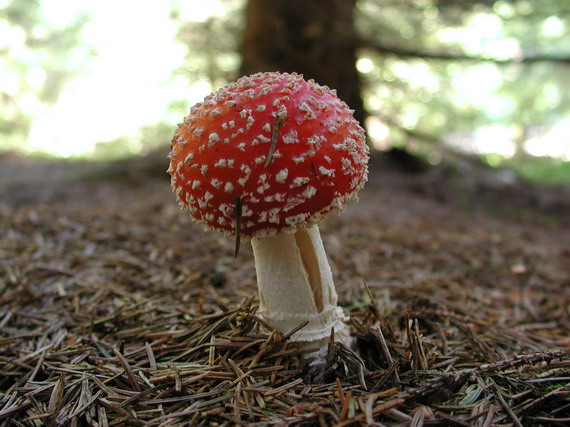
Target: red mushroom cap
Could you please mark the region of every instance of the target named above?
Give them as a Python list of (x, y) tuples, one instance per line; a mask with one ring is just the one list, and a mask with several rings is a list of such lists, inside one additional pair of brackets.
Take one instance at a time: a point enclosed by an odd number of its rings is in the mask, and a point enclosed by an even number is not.
[(190, 109), (190, 113), (179, 126), (173, 138), (169, 170), (172, 187), (181, 206), (188, 210), (193, 219), (209, 228), (231, 235), (236, 232), (236, 216), (241, 216), (241, 235), (260, 237), (293, 231), (298, 227), (308, 227), (319, 222), (326, 213), (343, 211), (347, 201), (356, 198), (367, 179), (368, 148), (363, 130), (353, 116), (353, 111), (336, 96), (336, 92), (311, 80), (305, 81), (301, 75), (270, 72), (243, 77), (211, 94)]

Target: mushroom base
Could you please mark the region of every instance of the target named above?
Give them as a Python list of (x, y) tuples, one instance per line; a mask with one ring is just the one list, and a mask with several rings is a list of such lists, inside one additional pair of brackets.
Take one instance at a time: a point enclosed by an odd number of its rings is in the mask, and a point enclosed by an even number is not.
[(350, 343), (348, 327), (346, 323), (347, 317), (337, 303), (337, 297), (331, 272), (318, 227), (315, 225), (307, 229), (298, 230), (295, 234), (280, 234), (271, 237), (255, 238), (251, 240), (254, 255), (260, 299), (260, 315), (263, 320), (281, 332), (286, 333), (297, 327), (303, 322), (308, 321), (307, 325), (292, 335), (291, 340), (302, 343), (302, 347), (314, 349), (317, 353), (307, 356), (319, 360), (326, 352), (332, 329), (334, 329), (335, 341), (342, 341), (346, 344)]

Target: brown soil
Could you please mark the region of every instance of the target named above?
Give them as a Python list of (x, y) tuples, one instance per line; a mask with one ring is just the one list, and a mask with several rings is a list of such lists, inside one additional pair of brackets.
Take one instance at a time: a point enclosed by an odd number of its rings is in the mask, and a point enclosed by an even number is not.
[(255, 279), (251, 249), (244, 243), (237, 259), (233, 257), (233, 241), (194, 225), (173, 201), (161, 156), (109, 164), (44, 162), (8, 155), (0, 159), (0, 421), (4, 425), (213, 425), (217, 424), (384, 425), (564, 425), (570, 421), (570, 256), (570, 188), (544, 187), (520, 182), (506, 172), (483, 170), (468, 163), (408, 176), (378, 157), (371, 164), (370, 181), (357, 204), (352, 204), (343, 216), (330, 216), (321, 227), (342, 304), (351, 316), (351, 329), (358, 339), (356, 353), (339, 345), (331, 346), (325, 379), (316, 381), (300, 362), (295, 344), (262, 328), (256, 316)]

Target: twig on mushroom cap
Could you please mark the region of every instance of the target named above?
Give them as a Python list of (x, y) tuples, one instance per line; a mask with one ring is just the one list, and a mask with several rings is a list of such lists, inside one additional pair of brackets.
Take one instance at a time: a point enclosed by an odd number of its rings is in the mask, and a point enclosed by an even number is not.
[(235, 201), (235, 211), (236, 231), (235, 246), (234, 253), (234, 257), (237, 257), (239, 253), (241, 236), (241, 218), (242, 214), (241, 201), (241, 196), (237, 195)]
[(277, 144), (277, 139), (279, 128), (285, 124), (289, 118), (288, 116), (281, 120), (277, 116), (273, 125), (270, 148), (264, 166), (267, 167), (270, 163)]

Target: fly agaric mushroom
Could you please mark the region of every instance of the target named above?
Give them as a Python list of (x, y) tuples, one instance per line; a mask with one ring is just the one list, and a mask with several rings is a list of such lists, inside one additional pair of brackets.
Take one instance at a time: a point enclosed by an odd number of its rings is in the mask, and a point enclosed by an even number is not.
[(342, 212), (349, 200), (357, 200), (357, 194), (367, 180), (368, 148), (363, 130), (353, 116), (353, 111), (337, 97), (335, 91), (295, 74), (268, 72), (240, 78), (206, 97), (204, 101), (193, 106), (173, 137), (169, 170), (172, 188), (180, 205), (187, 210), (195, 221), (229, 236), (236, 236), (236, 256), (240, 236), (251, 238), (260, 298), (259, 316), (268, 324), (282, 332), (288, 332), (307, 320), (307, 325), (292, 335), (292, 339), (310, 348), (316, 348), (324, 354), (333, 328), (337, 339), (348, 342), (349, 337), (345, 314), (339, 306), (331, 272), (317, 225), (328, 212)]

